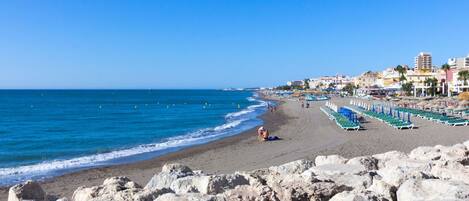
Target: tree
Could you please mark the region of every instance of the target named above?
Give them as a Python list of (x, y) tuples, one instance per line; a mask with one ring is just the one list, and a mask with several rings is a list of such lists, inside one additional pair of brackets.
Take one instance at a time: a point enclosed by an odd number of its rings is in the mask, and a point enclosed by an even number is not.
[(402, 91), (404, 91), (408, 97), (409, 96), (412, 94), (413, 88), (413, 82), (407, 82), (403, 84), (402, 85)]
[(335, 89), (336, 85), (335, 83), (329, 83), (328, 88)]
[(353, 83), (349, 83), (341, 89), (343, 90), (341, 91), (344, 91), (348, 93), (349, 95), (353, 95), (353, 93), (356, 88), (356, 87)]
[(464, 80), (464, 84), (465, 86), (468, 85), (467, 81), (469, 78), (469, 72), (468, 70), (465, 70), (458, 72), (458, 79), (460, 80)]
[(309, 80), (310, 79), (304, 79), (304, 89), (310, 89)]
[(436, 87), (438, 83), (438, 80), (437, 79), (433, 77), (434, 78), (426, 78), (424, 82), (424, 84), (428, 85), (430, 86), (429, 90), (429, 94), (432, 94), (432, 96), (435, 96), (436, 91)]
[(397, 66), (393, 69), (398, 72), (400, 76), (399, 80), (402, 85), (402, 82), (406, 80), (405, 74), (407, 70), (407, 69), (403, 67), (400, 65)]
[(451, 68), (449, 64), (446, 63), (441, 66), (442, 71), (443, 69), (445, 73), (445, 83), (447, 91), (448, 94), (449, 92), (449, 86), (447, 85), (448, 81), (448, 72), (450, 69)]
[(285, 85), (281, 86), (279, 86), (274, 89), (278, 90), (291, 90), (292, 89), (291, 86)]

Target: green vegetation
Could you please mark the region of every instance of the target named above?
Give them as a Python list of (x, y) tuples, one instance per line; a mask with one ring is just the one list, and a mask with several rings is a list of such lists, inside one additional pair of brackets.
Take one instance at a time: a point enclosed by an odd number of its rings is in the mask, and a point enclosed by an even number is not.
[(399, 80), (401, 83), (402, 85), (402, 82), (407, 80), (405, 76), (405, 74), (407, 71), (408, 70), (400, 65), (397, 66), (393, 69), (398, 72), (400, 76)]
[(402, 85), (402, 91), (404, 91), (407, 96), (408, 96), (412, 95), (413, 87), (413, 82), (407, 82), (403, 84)]
[(428, 85), (429, 86), (431, 87), (425, 90), (427, 90), (427, 94), (432, 94), (430, 95), (435, 96), (436, 94), (436, 89), (438, 84), (438, 80), (437, 79), (433, 77), (434, 78), (429, 78), (425, 79), (424, 84)]
[(343, 90), (341, 91), (344, 91), (348, 93), (349, 95), (353, 95), (355, 89), (357, 89), (357, 88), (353, 83), (349, 83), (341, 89)]
[(309, 80), (310, 79), (304, 79), (304, 89), (310, 89)]
[[(467, 81), (469, 78), (469, 71), (467, 70), (462, 71), (458, 72), (458, 79), (460, 80), (464, 80), (464, 85), (468, 85)], [(464, 90), (465, 92), (465, 89)]]

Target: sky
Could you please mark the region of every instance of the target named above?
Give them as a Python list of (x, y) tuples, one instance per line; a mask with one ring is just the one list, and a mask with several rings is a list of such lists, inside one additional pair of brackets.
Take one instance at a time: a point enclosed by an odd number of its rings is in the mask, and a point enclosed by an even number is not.
[(112, 0), (64, 1), (30, 0), (6, 1), (0, 0), (0, 88), (7, 89), (149, 89), (205, 89), (235, 87), (273, 86), (283, 84), (289, 80), (336, 74), (356, 75), (369, 70), (380, 70), (400, 64), (413, 65), (413, 59), (421, 51), (432, 52), (434, 65), (441, 65), (451, 57), (461, 57), (469, 54), (469, 1), (461, 0), (427, 0), (423, 1), (393, 0), (287, 0), (176, 0), (136, 1)]

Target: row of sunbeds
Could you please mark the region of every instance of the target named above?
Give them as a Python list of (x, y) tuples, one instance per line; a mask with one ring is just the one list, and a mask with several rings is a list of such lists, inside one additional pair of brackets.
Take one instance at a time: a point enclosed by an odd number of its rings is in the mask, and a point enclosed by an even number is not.
[(356, 106), (345, 106), (345, 108), (347, 108), (355, 112), (367, 117), (376, 119), (385, 123), (392, 127), (399, 129), (413, 129), (414, 125), (413, 123), (385, 114), (367, 110), (360, 108)]
[(419, 117), (429, 120), (437, 122), (446, 124), (452, 126), (465, 126), (469, 125), (469, 120), (462, 118), (451, 116), (444, 115), (436, 112), (433, 112), (416, 109), (410, 108), (398, 108), (395, 110), (399, 111), (406, 112)]
[(341, 114), (330, 109), (329, 108), (321, 107), (320, 110), (326, 114), (329, 118), (331, 120), (335, 121), (337, 125), (343, 129), (348, 130), (358, 130), (360, 129), (360, 125), (357, 123), (351, 121), (347, 118)]

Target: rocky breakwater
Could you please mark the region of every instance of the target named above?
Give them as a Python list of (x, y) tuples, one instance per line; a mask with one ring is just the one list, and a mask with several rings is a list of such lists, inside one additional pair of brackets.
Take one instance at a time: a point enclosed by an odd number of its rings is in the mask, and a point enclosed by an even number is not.
[[(457, 144), (453, 146), (418, 147), (408, 154), (397, 151), (348, 159), (337, 155), (323, 156), (316, 157), (315, 161), (300, 160), (281, 165), (258, 170), (221, 175), (212, 175), (192, 170), (188, 167), (180, 164), (167, 164), (163, 167), (161, 172), (153, 176), (146, 186), (141, 186), (125, 177), (115, 177), (106, 179), (102, 185), (90, 187), (79, 187), (70, 199), (63, 198), (59, 200), (84, 201), (177, 201), (181, 200), (200, 201), (229, 201), (233, 200), (272, 201), (328, 200), (335, 201), (388, 201), (469, 200), (469, 140), (463, 144)], [(28, 200), (54, 200), (52, 196), (48, 196), (37, 183), (29, 181), (24, 184), (13, 186), (9, 192), (9, 201)]]

